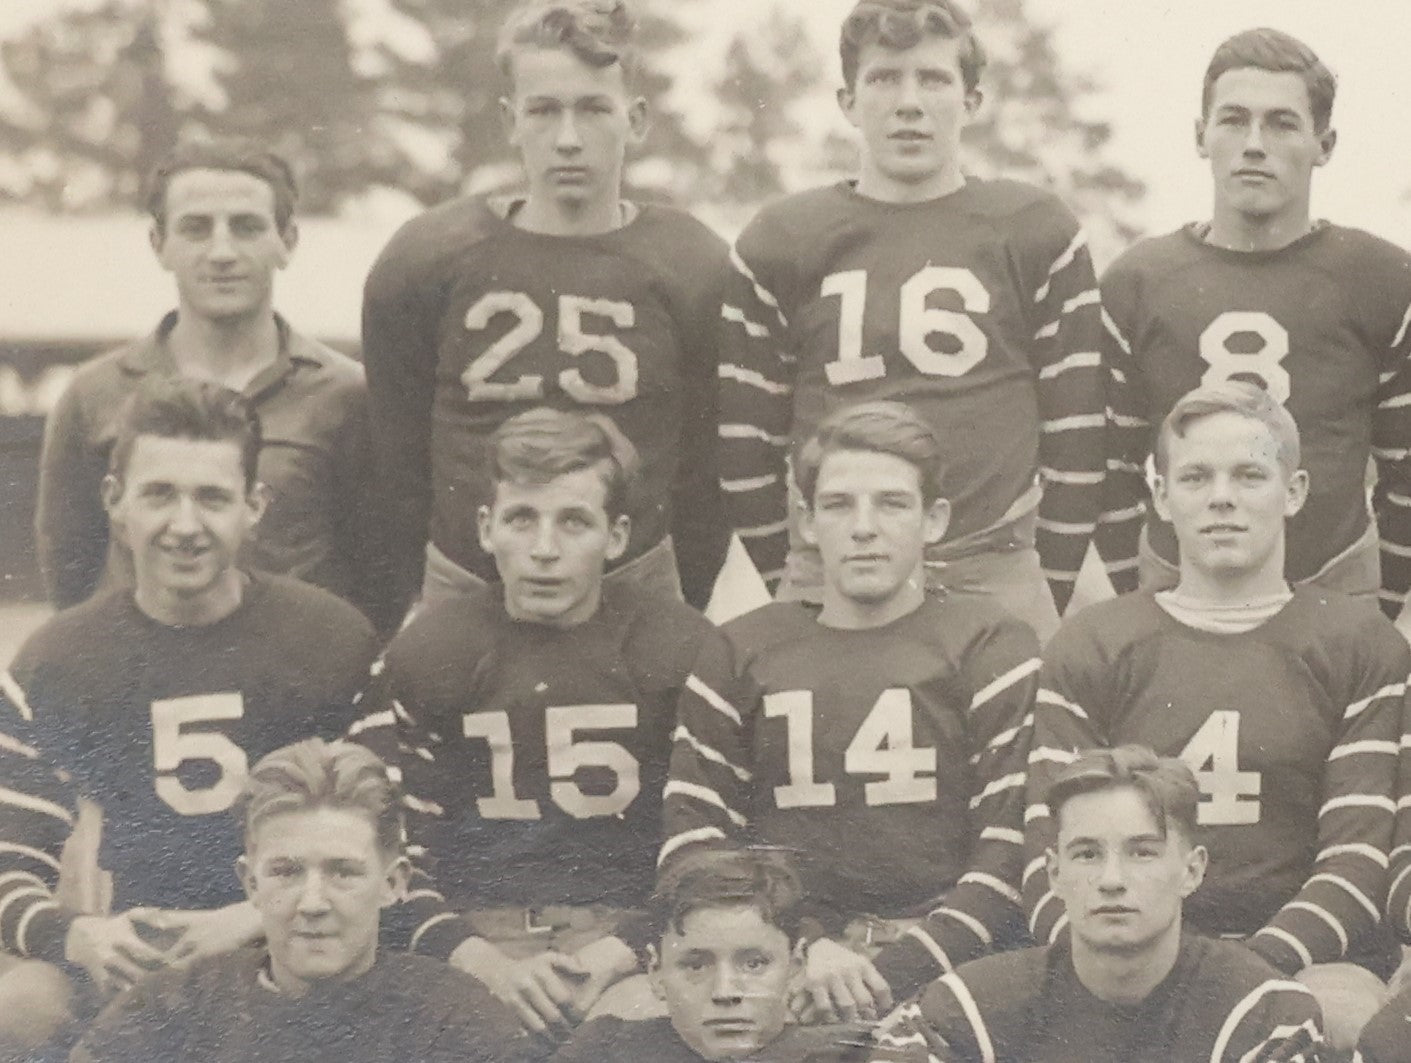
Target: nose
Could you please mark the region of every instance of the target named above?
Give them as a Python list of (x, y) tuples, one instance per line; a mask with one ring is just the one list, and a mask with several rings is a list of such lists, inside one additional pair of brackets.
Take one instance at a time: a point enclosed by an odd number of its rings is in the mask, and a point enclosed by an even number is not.
[(853, 512), (851, 524), (851, 535), (854, 540), (865, 541), (875, 536), (877, 530), (876, 525), (876, 515), (870, 502), (864, 499), (860, 501)]
[(1244, 141), (1243, 152), (1248, 155), (1264, 156), (1263, 137), (1262, 125), (1257, 121), (1250, 121), (1247, 126)]
[(712, 1001), (718, 1005), (738, 1004), (743, 998), (737, 973), (733, 965), (728, 963), (722, 963), (716, 969), (712, 987)]
[(1098, 870), (1097, 886), (1103, 893), (1117, 893), (1125, 890), (1125, 879), (1123, 862), (1121, 854), (1115, 852), (1107, 854)]
[(559, 557), (559, 543), (557, 531), (551, 520), (543, 520), (537, 524), (534, 538), (531, 548), (531, 555), (535, 560), (544, 561), (549, 561)]
[(323, 875), (315, 871), (308, 874), (298, 895), (298, 911), (302, 914), (317, 914), (325, 911), (329, 908), (328, 895)]
[(559, 152), (571, 154), (580, 150), (582, 145), (581, 137), (577, 129), (576, 121), (571, 110), (565, 110), (558, 125), (555, 141), (555, 147)]
[(920, 104), (919, 87), (916, 78), (909, 76), (903, 76), (900, 81), (896, 103), (896, 109), (899, 113), (912, 114), (920, 113)]
[(1224, 508), (1233, 504), (1234, 494), (1233, 490), (1234, 484), (1233, 479), (1227, 475), (1217, 475), (1212, 478), (1208, 502), (1213, 507)]
[(207, 252), (208, 258), (215, 260), (225, 261), (233, 258), (235, 253), (235, 243), (228, 222), (223, 219), (215, 219)]
[(198, 507), (194, 499), (188, 495), (183, 495), (176, 502), (170, 522), (170, 530), (176, 534), (189, 535), (198, 533), (201, 529)]

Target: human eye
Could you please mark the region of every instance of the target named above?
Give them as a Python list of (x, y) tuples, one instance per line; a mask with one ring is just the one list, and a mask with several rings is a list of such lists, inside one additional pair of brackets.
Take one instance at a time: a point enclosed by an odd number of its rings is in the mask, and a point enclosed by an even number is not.
[(213, 223), (210, 218), (198, 216), (184, 216), (178, 220), (175, 229), (184, 238), (195, 240), (207, 238), (213, 230)]
[(742, 966), (749, 974), (760, 974), (773, 965), (770, 957), (761, 953), (748, 955), (742, 959)]
[(138, 497), (145, 501), (153, 503), (160, 503), (168, 501), (175, 496), (175, 489), (172, 484), (159, 482), (149, 482), (141, 485), (137, 493)]
[(562, 522), (564, 526), (570, 530), (577, 532), (584, 531), (592, 527), (592, 521), (586, 514), (578, 512), (571, 512), (566, 514), (562, 518)]
[(955, 79), (950, 71), (942, 69), (922, 70), (918, 75), (918, 81), (925, 87), (938, 87), (947, 86), (953, 83)]
[(882, 68), (869, 71), (865, 80), (871, 84), (894, 84), (898, 82), (900, 77), (899, 70), (888, 68)]
[(279, 880), (288, 880), (298, 875), (301, 869), (296, 862), (285, 860), (272, 861), (266, 868), (266, 873), (269, 877)]
[(230, 225), (231, 232), (237, 237), (248, 238), (259, 236), (266, 232), (270, 227), (266, 219), (257, 215), (239, 215), (232, 219)]
[(1098, 858), (1098, 850), (1092, 846), (1078, 846), (1069, 850), (1069, 858), (1080, 863), (1086, 863), (1094, 861)]

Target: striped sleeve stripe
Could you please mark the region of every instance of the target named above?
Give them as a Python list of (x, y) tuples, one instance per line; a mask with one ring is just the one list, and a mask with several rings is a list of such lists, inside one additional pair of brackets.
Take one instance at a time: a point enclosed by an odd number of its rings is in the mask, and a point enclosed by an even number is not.
[(1108, 312), (1106, 308), (1103, 308), (1101, 314), (1103, 324), (1106, 330), (1124, 353), (1128, 355), (1132, 353), (1130, 345)]
[(1020, 724), (997, 734), (989, 740), (985, 749), (969, 758), (971, 765), (978, 763), (987, 753), (1002, 749), (1009, 745), (1021, 732), (1033, 726), (1034, 719), (1032, 712), (1025, 715)]
[[(1122, 428), (1145, 429), (1150, 427), (1150, 423), (1145, 417), (1114, 412), (1111, 416), (1111, 420), (1114, 425)], [(1140, 466), (1131, 465), (1127, 466), (1135, 471), (1143, 471)]]
[(1077, 704), (1064, 698), (1050, 688), (1041, 688), (1038, 693), (1037, 699), (1040, 704), (1063, 709), (1080, 719), (1085, 720), (1090, 719), (1085, 711)]
[(738, 479), (724, 479), (720, 481), (722, 489), (731, 494), (741, 494), (759, 490), (780, 483), (780, 477), (775, 474), (767, 474), (755, 477)]
[(756, 338), (768, 338), (771, 334), (767, 326), (751, 320), (747, 317), (742, 309), (726, 303), (721, 309), (721, 315), (724, 320), (741, 325), (749, 336)]
[(8, 671), (0, 672), (0, 691), (15, 707), (23, 719), (32, 722), (34, 718), (33, 712), (27, 701), (26, 696), (19, 684)]
[(909, 936), (922, 945), (944, 972), (949, 973), (954, 970), (954, 965), (945, 951), (939, 943), (921, 927), (917, 926), (906, 931), (904, 936)]
[(445, 901), (444, 897), (438, 890), (427, 888), (408, 891), (404, 897), (404, 902), (427, 901)]
[(987, 799), (1005, 791), (1022, 787), (1026, 778), (1023, 773), (1013, 773), (994, 780), (983, 788), (980, 793), (971, 798), (968, 806), (972, 809), (977, 808)]
[(1039, 856), (1029, 861), (1023, 872), (1022, 879), (1023, 883), (1027, 883), (1033, 875), (1043, 870), (1046, 863), (1045, 857)]
[(1121, 573), (1135, 570), (1140, 567), (1140, 563), (1139, 559), (1133, 558), (1125, 560), (1109, 562), (1104, 565), (1104, 569), (1107, 573), (1112, 574)]
[(1056, 922), (1049, 935), (1048, 942), (1050, 944), (1054, 943), (1069, 924), (1069, 918), (1066, 909)]
[(982, 1063), (996, 1063), (997, 1058), (991, 1037), (977, 1003), (967, 987), (961, 979), (953, 974), (947, 973), (941, 980), (953, 994), (971, 1026), (981, 1058)]
[(729, 807), (723, 798), (714, 790), (703, 785), (677, 780), (670, 780), (663, 789), (663, 798), (675, 796), (689, 798), (720, 809), (736, 826), (743, 828), (748, 824), (745, 817)]
[(1349, 705), (1344, 716), (1344, 721), (1353, 719), (1369, 706), (1373, 702), (1384, 697), (1404, 697), (1406, 690), (1405, 682), (1386, 685), (1368, 697)]
[(1050, 818), (1051, 813), (1047, 804), (1041, 803), (1036, 803), (1028, 806), (1025, 811), (1025, 822), (1026, 826), (1035, 821)]
[(1039, 529), (1055, 534), (1072, 535), (1090, 535), (1096, 528), (1096, 522), (1064, 522), (1040, 518), (1037, 522)]
[(1386, 499), (1396, 505), (1404, 507), (1411, 508), (1411, 496), (1407, 496), (1393, 491), (1387, 491), (1385, 495)]
[(435, 817), (444, 817), (445, 811), (439, 804), (419, 798), (411, 794), (403, 794), (403, 805), (414, 812)]
[(981, 832), (980, 837), (982, 841), (1001, 841), (1016, 845), (1023, 845), (1024, 836), (1022, 831), (1007, 828), (995, 827), (984, 827)]
[(453, 912), (442, 912), (427, 920), (417, 927), (410, 940), (409, 951), (415, 952), (420, 941), (430, 929), (442, 923), (455, 920), (459, 917)]
[(0, 786), (0, 804), (36, 812), (59, 820), (70, 827), (74, 824), (74, 817), (71, 811), (63, 806), (49, 800), (6, 788)]
[(1094, 289), (1089, 289), (1066, 301), (1060, 312), (1059, 317), (1049, 322), (1036, 331), (1034, 339), (1038, 341), (1052, 338), (1057, 335), (1060, 330), (1063, 317), (1084, 306), (1099, 304), (1099, 293)]
[(1077, 578), (1078, 570), (1068, 570), (1064, 571), (1048, 568), (1044, 568), (1040, 571), (1045, 580), (1051, 583), (1061, 582), (1062, 583), (1075, 583)]
[(1380, 548), (1381, 552), (1398, 557), (1411, 558), (1411, 547), (1404, 546), (1397, 544), (1383, 538), (1380, 542)]
[(10, 891), (0, 896), (0, 925), (3, 925), (7, 910), (14, 904), (22, 900), (28, 900), (31, 904), (36, 900), (51, 900), (53, 897), (52, 890), (42, 885), (36, 886), (27, 886)]
[(986, 946), (990, 946), (993, 942), (993, 937), (990, 931), (980, 921), (970, 914), (951, 907), (941, 907), (930, 914), (935, 915), (941, 915), (954, 920), (962, 924)]
[(1349, 946), (1349, 942), (1346, 930), (1342, 925), (1333, 915), (1323, 908), (1308, 901), (1294, 900), (1285, 905), (1285, 909), (1306, 911), (1318, 918), (1332, 930), (1340, 942), (1340, 954), (1345, 954)]
[(1053, 280), (1059, 273), (1073, 262), (1079, 253), (1087, 244), (1085, 234), (1080, 230), (1070, 242), (1063, 252), (1059, 255), (1050, 268), (1046, 279), (1035, 294), (1034, 303), (1041, 303), (1048, 297)]
[[(1311, 1018), (1295, 1026), (1285, 1025), (1275, 1026), (1266, 1039), (1239, 1059), (1238, 1063), (1261, 1063), (1275, 1057), (1284, 1063), (1318, 1063), (1322, 1057), (1318, 1047), (1325, 1043), (1317, 1024)], [(1281, 1047), (1292, 1043), (1298, 1045), (1300, 1049), (1293, 1055), (1274, 1055), (1275, 1050), (1287, 1052), (1286, 1048)], [(1364, 1057), (1355, 1049), (1347, 1063), (1365, 1063)]]
[(394, 785), (401, 786), (403, 782), (403, 774), (399, 766), (388, 764), (384, 768), (389, 779)]
[(1397, 461), (1405, 460), (1409, 456), (1411, 456), (1411, 449), (1401, 448), (1373, 447), (1372, 452), (1374, 457), (1380, 460)]
[(1290, 991), (1306, 994), (1307, 990), (1297, 982), (1280, 980), (1273, 980), (1262, 983), (1248, 994), (1232, 1008), (1221, 1028), (1215, 1042), (1211, 1057), (1211, 1063), (1223, 1063), (1226, 1052), (1238, 1028), (1245, 1018), (1263, 998), (1273, 992)]
[(1313, 959), (1308, 949), (1298, 938), (1278, 927), (1272, 926), (1262, 927), (1254, 937), (1267, 936), (1280, 940), (1296, 953), (1300, 962), (1300, 967), (1307, 967), (1313, 965)]
[(31, 906), (20, 918), (15, 933), (15, 941), (18, 951), (23, 955), (28, 955), (29, 951), (26, 938), (29, 925), (42, 911), (59, 911), (60, 905), (54, 901), (42, 901)]
[(750, 771), (733, 763), (722, 753), (695, 737), (684, 724), (678, 724), (672, 739), (685, 742), (701, 757), (726, 768), (743, 782), (751, 782), (753, 777)]
[(1359, 855), (1372, 861), (1382, 868), (1387, 868), (1389, 861), (1388, 855), (1373, 845), (1362, 843), (1349, 843), (1330, 846), (1324, 849), (1317, 854), (1315, 861), (1320, 861), (1342, 855)]
[(737, 727), (742, 725), (742, 720), (739, 712), (722, 697), (695, 674), (691, 674), (688, 678), (686, 685), (689, 690), (711, 707), (726, 717)]
[(725, 840), (725, 833), (717, 827), (702, 827), (676, 834), (666, 841), (662, 847), (657, 860), (658, 866), (662, 866), (669, 857), (678, 850), (688, 845), (713, 840)]
[(787, 532), (789, 524), (787, 520), (769, 524), (735, 529), (736, 535), (743, 539), (766, 538)]
[(1398, 369), (1381, 372), (1378, 379), (1380, 384), (1385, 384), (1394, 379), (1399, 373)]
[(40, 758), (37, 750), (0, 730), (0, 751), (9, 752), (33, 760)]
[(1406, 338), (1409, 329), (1411, 331), (1411, 306), (1409, 306), (1402, 320), (1399, 328), (1392, 342), (1392, 347), (1395, 348), (1400, 346)]
[(1105, 428), (1107, 421), (1106, 415), (1102, 413), (1096, 413), (1057, 418), (1041, 422), (1041, 432), (1052, 434), (1065, 431), (1084, 429)]
[(1342, 808), (1373, 808), (1395, 813), (1396, 805), (1391, 798), (1376, 795), (1360, 794), (1352, 794), (1331, 799), (1323, 805), (1319, 812), (1320, 816)]
[(1390, 741), (1366, 740), (1342, 744), (1336, 747), (1330, 752), (1327, 759), (1331, 761), (1354, 755), (1369, 754), (1385, 754), (1396, 755), (1400, 752), (1398, 743)]
[(1383, 410), (1402, 408), (1411, 406), (1411, 394), (1405, 393), (1401, 393), (1379, 403), (1376, 409)]
[(1039, 373), (1039, 380), (1051, 379), (1069, 370), (1083, 368), (1098, 368), (1101, 364), (1101, 355), (1096, 352), (1077, 352), (1042, 368)]
[(766, 306), (774, 311), (783, 325), (787, 328), (787, 319), (783, 313), (778, 300), (768, 289), (763, 286), (753, 272), (740, 256), (736, 247), (732, 246), (730, 252), (730, 261), (732, 265), (751, 285), (757, 298)]
[(348, 729), (347, 736), (352, 737), (374, 728), (383, 727), (394, 727), (396, 723), (396, 715), (389, 709), (368, 715), (354, 722)]
[[(1388, 892), (1389, 897), (1394, 896), (1411, 873), (1411, 865), (1402, 869), (1393, 881)], [(1411, 927), (1411, 897), (1408, 897), (1407, 909), (1402, 915), (1403, 920), (1402, 927)]]
[(776, 447), (786, 447), (789, 442), (788, 437), (773, 435), (754, 425), (735, 423), (722, 423), (718, 429), (719, 438), (728, 440), (733, 439), (738, 440), (745, 439), (762, 441)]
[(722, 379), (731, 380), (757, 389), (772, 395), (785, 396), (792, 394), (793, 388), (786, 384), (770, 380), (761, 373), (730, 363), (721, 363), (718, 368), (718, 376)]
[(1311, 875), (1306, 882), (1306, 886), (1317, 882), (1324, 881), (1338, 888), (1350, 896), (1367, 912), (1374, 922), (1380, 920), (1380, 912), (1378, 906), (1371, 901), (1363, 892), (1343, 877), (1325, 872)]
[(1027, 660), (1016, 666), (989, 683), (973, 696), (970, 708), (972, 713), (1005, 691), (1039, 670), (1041, 661), (1036, 657)]
[(982, 886), (989, 889), (1015, 904), (1021, 903), (1021, 898), (1019, 892), (1009, 885), (996, 877), (982, 872), (970, 872), (961, 876), (959, 883), (970, 883)]
[(1105, 472), (1100, 471), (1069, 472), (1045, 467), (1040, 470), (1043, 481), (1048, 482), (1079, 486), (1086, 485), (1095, 485), (1103, 483), (1106, 477)]
[(47, 889), (43, 880), (38, 876), (30, 872), (22, 870), (13, 870), (0, 875), (0, 887), (7, 886), (14, 883), (22, 883), (31, 884)]
[(1133, 506), (1117, 510), (1107, 510), (1099, 517), (1099, 523), (1110, 524), (1122, 523), (1145, 516), (1147, 507), (1143, 504), (1139, 503)]
[(1132, 474), (1144, 474), (1144, 470), (1142, 466), (1134, 462), (1130, 462), (1115, 458), (1108, 458), (1106, 466), (1109, 471), (1129, 473)]
[(60, 862), (50, 854), (38, 849), (18, 843), (0, 840), (0, 852), (7, 852), (26, 857), (49, 866), (57, 873), (60, 869)]

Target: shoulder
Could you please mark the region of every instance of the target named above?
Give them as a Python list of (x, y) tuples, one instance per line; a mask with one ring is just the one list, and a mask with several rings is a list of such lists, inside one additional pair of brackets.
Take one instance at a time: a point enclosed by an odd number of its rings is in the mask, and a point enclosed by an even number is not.
[(1160, 275), (1199, 256), (1200, 248), (1187, 226), (1172, 232), (1139, 240), (1116, 257), (1104, 273), (1102, 279), (1105, 293), (1109, 283), (1129, 283), (1145, 276)]
[(1182, 947), (1194, 952), (1184, 988), (1194, 996), (1190, 1006), (1206, 1013), (1187, 1015), (1186, 1021), (1206, 1026), (1219, 1042), (1234, 1051), (1220, 1058), (1244, 1058), (1243, 1053), (1268, 1038), (1292, 1039), (1298, 1036), (1301, 1025), (1314, 1037), (1321, 1019), (1316, 998), (1306, 986), (1277, 972), (1248, 948), (1236, 942), (1192, 937)]
[[(249, 597), (250, 615), (261, 635), (293, 646), (306, 645), (313, 639), (320, 648), (317, 663), (339, 666), (346, 664), (350, 655), (366, 665), (375, 642), (375, 635), (369, 621), (355, 606), (324, 589), (285, 575), (252, 573)], [(304, 662), (312, 668), (314, 662)]]
[(798, 249), (780, 241), (785, 236), (795, 240), (815, 235), (826, 222), (860, 208), (845, 183), (836, 183), (777, 198), (761, 207), (744, 227), (736, 241), (736, 246), (744, 257), (761, 256), (772, 258), (788, 257)]
[(929, 594), (916, 613), (917, 623), (911, 628), (939, 644), (953, 646), (956, 657), (963, 658), (982, 649), (1003, 646), (1026, 658), (1038, 657), (1039, 643), (1031, 628), (998, 605), (986, 600), (955, 599)]
[(437, 271), (496, 229), (498, 221), (482, 195), (454, 199), (431, 209), (405, 223), (393, 236), (375, 262), (367, 282), (368, 291), (376, 293), (385, 288), (395, 289), (436, 282)]
[(289, 352), (291, 356), (300, 359), (314, 368), (320, 379), (332, 386), (359, 392), (365, 388), (364, 370), (357, 360), (305, 335), (291, 329), (289, 333)]
[(75, 661), (92, 660), (94, 651), (108, 647), (127, 628), (135, 610), (131, 603), (130, 592), (124, 589), (110, 589), (68, 609), (62, 610), (47, 620), (26, 639), (10, 663), (9, 671), (23, 687), (33, 675), (52, 667), (67, 668)]
[(1089, 605), (1063, 620), (1058, 630), (1043, 651), (1044, 662), (1059, 661), (1070, 655), (1090, 656), (1094, 649), (1112, 654), (1154, 633), (1160, 625), (1162, 613), (1152, 594), (1147, 592), (1134, 592)]
[(713, 229), (694, 215), (684, 209), (656, 203), (643, 203), (638, 205), (640, 213), (635, 225), (628, 228), (625, 232), (640, 231), (644, 239), (654, 241), (669, 240), (677, 244), (675, 251), (705, 252), (713, 256), (722, 256), (729, 250), (726, 241)]
[[(1358, 228), (1328, 223), (1321, 228), (1315, 247), (1323, 253), (1353, 263), (1375, 275), (1379, 271), (1391, 271), (1402, 284), (1411, 283), (1411, 252), (1389, 241)], [(1365, 283), (1371, 277), (1359, 277), (1360, 282)]]
[(994, 217), (1023, 217), (1028, 223), (1037, 220), (1075, 230), (1078, 226), (1076, 218), (1071, 209), (1054, 193), (1034, 185), (1009, 179), (985, 179), (969, 178), (965, 187), (969, 208), (976, 213)]
[(478, 979), (440, 960), (402, 952), (387, 951), (379, 954), (373, 969), (373, 987), (392, 1013), (386, 1017), (393, 1022), (415, 1021), (428, 1028), (428, 1035), (435, 1036), (438, 1031), (467, 1027), (477, 1030), (477, 1038), (487, 1058), (502, 1058), (507, 1047), (527, 1040), (517, 1020), (505, 1004), (496, 999)]
[(819, 631), (817, 608), (794, 602), (770, 602), (729, 621), (722, 629), (728, 641), (744, 659), (753, 658), (776, 646), (809, 638)]
[(112, 1001), (97, 1021), (118, 1019), (122, 1015), (131, 1016), (158, 1011), (165, 1022), (173, 1022), (173, 1016), (185, 1016), (192, 1025), (224, 1025), (224, 1015), (238, 1011), (234, 1001), (257, 983), (257, 974), (265, 958), (264, 951), (254, 948), (246, 948), (234, 952), (204, 957), (183, 968), (164, 968), (143, 979)]
[(654, 1063), (674, 1063), (694, 1058), (675, 1032), (668, 1018), (658, 1017), (637, 1021), (629, 1021), (613, 1016), (604, 1016), (585, 1023), (576, 1030), (569, 1041), (552, 1057), (552, 1063), (608, 1063), (612, 1061), (650, 1061)]
[(486, 585), (470, 594), (451, 597), (416, 612), (411, 621), (394, 636), (386, 651), (387, 666), (396, 674), (404, 676), (428, 673), (446, 669), (453, 660), (472, 664), (490, 653), (499, 635), (508, 622), (497, 587)]
[(79, 407), (99, 415), (111, 416), (115, 411), (122, 396), (136, 388), (144, 374), (134, 370), (133, 364), (141, 360), (145, 349), (150, 347), (153, 341), (150, 335), (97, 354), (76, 368), (60, 400), (60, 406)]
[(1019, 1039), (1014, 1032), (1029, 1020), (1044, 992), (1048, 979), (1049, 949), (1037, 947), (991, 955), (964, 964), (933, 982), (919, 997), (919, 1021), (946, 1041), (972, 1045), (982, 1036), (993, 1042), (1015, 1043)]
[(1296, 589), (1289, 607), (1296, 637), (1307, 640), (1316, 646), (1332, 650), (1340, 648), (1367, 662), (1385, 662), (1388, 667), (1405, 672), (1411, 664), (1411, 649), (1392, 622), (1386, 618), (1375, 601), (1351, 596), (1326, 588), (1304, 586)]
[(647, 591), (626, 583), (605, 585), (601, 615), (609, 624), (619, 617), (626, 627), (629, 664), (637, 670), (655, 674), (672, 686), (683, 685), (701, 651), (722, 640), (719, 628), (697, 610), (671, 596)]

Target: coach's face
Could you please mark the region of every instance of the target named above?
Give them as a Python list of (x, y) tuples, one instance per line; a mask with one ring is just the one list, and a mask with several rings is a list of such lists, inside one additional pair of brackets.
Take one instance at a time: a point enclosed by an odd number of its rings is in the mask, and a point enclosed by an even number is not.
[(165, 227), (151, 229), (151, 242), (161, 265), (175, 277), (181, 310), (216, 322), (255, 316), (270, 312), (274, 272), (286, 265), (297, 241), (297, 230), (292, 220), (281, 233), (276, 222), (274, 190), (266, 181), (243, 171), (196, 169), (176, 173), (167, 185)]
[(403, 894), (409, 873), (406, 858), (382, 850), (371, 817), (356, 811), (338, 808), (317, 808), (275, 814), (259, 823), (237, 868), (248, 895), (259, 914), (267, 937), (273, 976), (283, 991), (298, 996), (314, 982), (351, 979), (367, 971), (375, 959), (381, 910)]
[(606, 509), (607, 485), (602, 464), (557, 476), (545, 484), (501, 481), (496, 486), (493, 505), (479, 509), (478, 519), (480, 543), (494, 558), (504, 587), (506, 609), (514, 619), (570, 628), (589, 619), (598, 608), (605, 565), (622, 556), (628, 544), (630, 525), (627, 516), (610, 517)]

